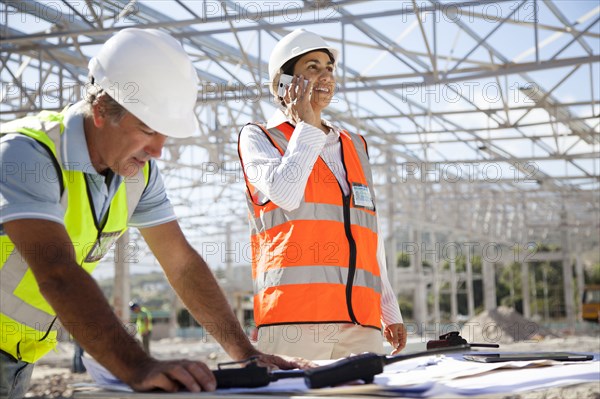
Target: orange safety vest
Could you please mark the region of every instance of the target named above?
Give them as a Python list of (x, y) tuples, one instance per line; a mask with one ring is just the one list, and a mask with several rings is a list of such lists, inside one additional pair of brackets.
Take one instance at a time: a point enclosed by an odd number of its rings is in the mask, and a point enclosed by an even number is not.
[[(303, 201), (297, 210), (285, 211), (271, 201), (259, 203), (250, 177), (244, 172), (247, 188), (252, 251), (252, 274), (254, 286), (254, 315), (257, 326), (306, 323), (351, 323), (381, 329), (381, 277), (376, 255), (378, 238), (373, 186), (366, 144), (361, 136), (344, 131), (340, 136), (342, 159), (351, 193), (345, 197), (336, 178), (321, 157), (317, 159), (306, 185)], [(257, 124), (283, 156), (294, 128), (291, 124), (286, 123), (269, 130)]]

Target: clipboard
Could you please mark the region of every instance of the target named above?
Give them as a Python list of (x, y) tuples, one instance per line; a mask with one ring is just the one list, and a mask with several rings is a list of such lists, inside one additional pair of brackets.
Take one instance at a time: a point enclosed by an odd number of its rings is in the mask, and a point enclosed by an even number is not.
[(550, 360), (563, 361), (586, 361), (593, 360), (594, 356), (592, 355), (567, 352), (527, 352), (513, 353), (507, 352), (509, 353), (482, 353), (463, 355), (463, 358), (466, 360), (484, 363), (490, 363), (514, 361)]

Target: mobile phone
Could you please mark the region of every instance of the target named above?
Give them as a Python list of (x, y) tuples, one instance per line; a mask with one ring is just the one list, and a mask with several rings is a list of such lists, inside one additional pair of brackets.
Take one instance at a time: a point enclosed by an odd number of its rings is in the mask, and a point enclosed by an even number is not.
[[(286, 74), (282, 74), (280, 77), (278, 87), (278, 92), (277, 90), (278, 97), (282, 97), (282, 99), (285, 95), (286, 88), (291, 84), (293, 78), (294, 77)], [(304, 82), (305, 85), (308, 85), (309, 81), (305, 79)]]

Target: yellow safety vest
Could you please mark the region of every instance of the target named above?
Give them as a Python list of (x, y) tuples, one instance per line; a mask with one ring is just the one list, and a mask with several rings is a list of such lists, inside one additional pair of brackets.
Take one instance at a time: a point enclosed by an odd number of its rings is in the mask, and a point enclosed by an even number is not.
[[(143, 334), (147, 331), (152, 331), (152, 317), (151, 313), (148, 309), (144, 307), (140, 307), (140, 311), (136, 316), (136, 321), (137, 331), (139, 334)], [(148, 327), (146, 330), (146, 326), (145, 319), (148, 319)]]
[[(98, 262), (127, 228), (127, 224), (137, 205), (148, 182), (149, 172), (149, 163), (134, 177), (126, 178), (113, 198), (106, 216), (103, 221), (97, 221), (92, 206), (92, 200), (88, 195), (87, 183), (83, 172), (63, 169), (59, 147), (60, 139), (64, 129), (64, 113), (43, 111), (36, 116), (23, 118), (2, 125), (0, 134), (20, 133), (35, 139), (51, 154), (59, 175), (61, 190), (61, 203), (65, 210), (64, 222), (74, 248), (77, 262), (89, 273), (93, 271)], [(56, 313), (41, 294), (33, 273), (7, 235), (0, 236), (0, 322), (1, 332), (0, 349), (20, 360), (30, 363), (37, 361), (57, 345)]]

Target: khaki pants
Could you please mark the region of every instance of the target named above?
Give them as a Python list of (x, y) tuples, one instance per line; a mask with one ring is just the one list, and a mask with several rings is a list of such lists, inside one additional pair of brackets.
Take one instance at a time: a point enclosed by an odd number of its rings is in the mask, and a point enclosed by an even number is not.
[(372, 352), (383, 354), (383, 338), (380, 330), (347, 323), (333, 323), (331, 324), (295, 324), (261, 327), (258, 332), (258, 348), (261, 352), (300, 357), (311, 360), (337, 359), (343, 357), (364, 352)]

